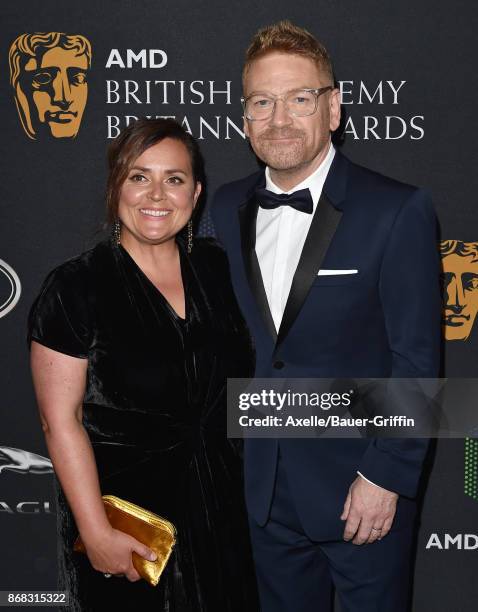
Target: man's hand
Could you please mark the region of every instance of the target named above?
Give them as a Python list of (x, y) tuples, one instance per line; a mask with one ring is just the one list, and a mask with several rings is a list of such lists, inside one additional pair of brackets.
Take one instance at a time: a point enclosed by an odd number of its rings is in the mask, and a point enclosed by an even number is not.
[(390, 530), (395, 514), (398, 494), (370, 483), (359, 475), (350, 487), (345, 503), (341, 519), (346, 521), (343, 538), (347, 541), (351, 540), (355, 544), (371, 543), (378, 539), (382, 539)]

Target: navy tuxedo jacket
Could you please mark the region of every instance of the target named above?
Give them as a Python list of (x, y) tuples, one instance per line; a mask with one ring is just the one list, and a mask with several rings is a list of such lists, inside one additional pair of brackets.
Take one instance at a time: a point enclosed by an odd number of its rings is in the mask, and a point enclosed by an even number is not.
[[(318, 203), (294, 278), (279, 331), (274, 328), (255, 250), (255, 228), (258, 204), (254, 196), (255, 189), (266, 185), (263, 171), (221, 187), (215, 195), (211, 210), (218, 237), (227, 251), (235, 293), (256, 344), (256, 377), (319, 378), (352, 377), (391, 377), (402, 378), (438, 376), (440, 343), (440, 287), (435, 215), (429, 197), (424, 191), (388, 178), (354, 164), (337, 151)], [(250, 439), (245, 441), (245, 463), (246, 495), (249, 513), (261, 525), (267, 521), (272, 497), (279, 444), (292, 495), (305, 531), (314, 540), (340, 537), (344, 529), (340, 517), (349, 486), (357, 476), (357, 470), (376, 484), (400, 494), (394, 529), (413, 519), (417, 488), (428, 441), (421, 439), (330, 439)], [(320, 268), (359, 271), (349, 275), (317, 276)]]

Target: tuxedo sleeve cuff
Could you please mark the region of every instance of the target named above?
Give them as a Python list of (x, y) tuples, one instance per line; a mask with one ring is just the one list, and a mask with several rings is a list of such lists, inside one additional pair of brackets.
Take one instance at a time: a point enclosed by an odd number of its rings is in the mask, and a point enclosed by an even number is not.
[(416, 496), (421, 474), (423, 461), (430, 441), (426, 439), (413, 438), (415, 439), (375, 439), (371, 441), (361, 460), (357, 471), (362, 474), (367, 474), (367, 479), (381, 487), (412, 499)]
[(359, 471), (357, 471), (357, 473), (360, 477), (368, 482), (373, 485), (377, 487), (380, 487), (380, 485), (378, 485), (367, 478)]

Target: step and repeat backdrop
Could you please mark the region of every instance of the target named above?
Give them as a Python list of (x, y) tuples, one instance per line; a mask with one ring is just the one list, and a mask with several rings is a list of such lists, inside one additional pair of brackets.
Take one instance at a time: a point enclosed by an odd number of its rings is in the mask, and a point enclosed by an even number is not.
[[(334, 60), (337, 81), (342, 93), (343, 121), (337, 143), (352, 160), (403, 181), (427, 188), (432, 193), (440, 224), (439, 250), (443, 265), (443, 376), (458, 378), (474, 377), (478, 371), (478, 176), (475, 138), (478, 73), (474, 61), (478, 13), (472, 2), (367, 0), (263, 1), (110, 0), (77, 2), (4, 0), (0, 9), (1, 174), (0, 220), (0, 547), (0, 590), (54, 589), (56, 585), (56, 540), (52, 468), (46, 452), (31, 383), (25, 335), (27, 312), (48, 270), (91, 246), (103, 237), (106, 146), (129, 122), (140, 116), (174, 116), (199, 140), (206, 160), (209, 198), (220, 184), (251, 173), (258, 167), (244, 137), (240, 103), (242, 58), (255, 29), (286, 17), (312, 31), (328, 48)], [(421, 519), (416, 541), (413, 611), (476, 610), (478, 558), (478, 439), (460, 440), (439, 440), (432, 448), (424, 477)], [(200, 230), (204, 234), (214, 234), (205, 204)], [(413, 304), (414, 295), (402, 295), (404, 309)], [(59, 120), (59, 113), (71, 115), (67, 122)]]

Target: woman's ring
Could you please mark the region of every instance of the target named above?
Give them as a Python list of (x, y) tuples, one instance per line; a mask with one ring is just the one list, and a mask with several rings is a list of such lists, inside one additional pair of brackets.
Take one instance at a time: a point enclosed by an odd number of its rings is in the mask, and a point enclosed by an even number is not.
[(372, 530), (379, 531), (383, 530), (380, 528), (376, 528), (372, 527)]
[(111, 578), (112, 576), (112, 574), (110, 573), (104, 573), (104, 577), (107, 578)]

